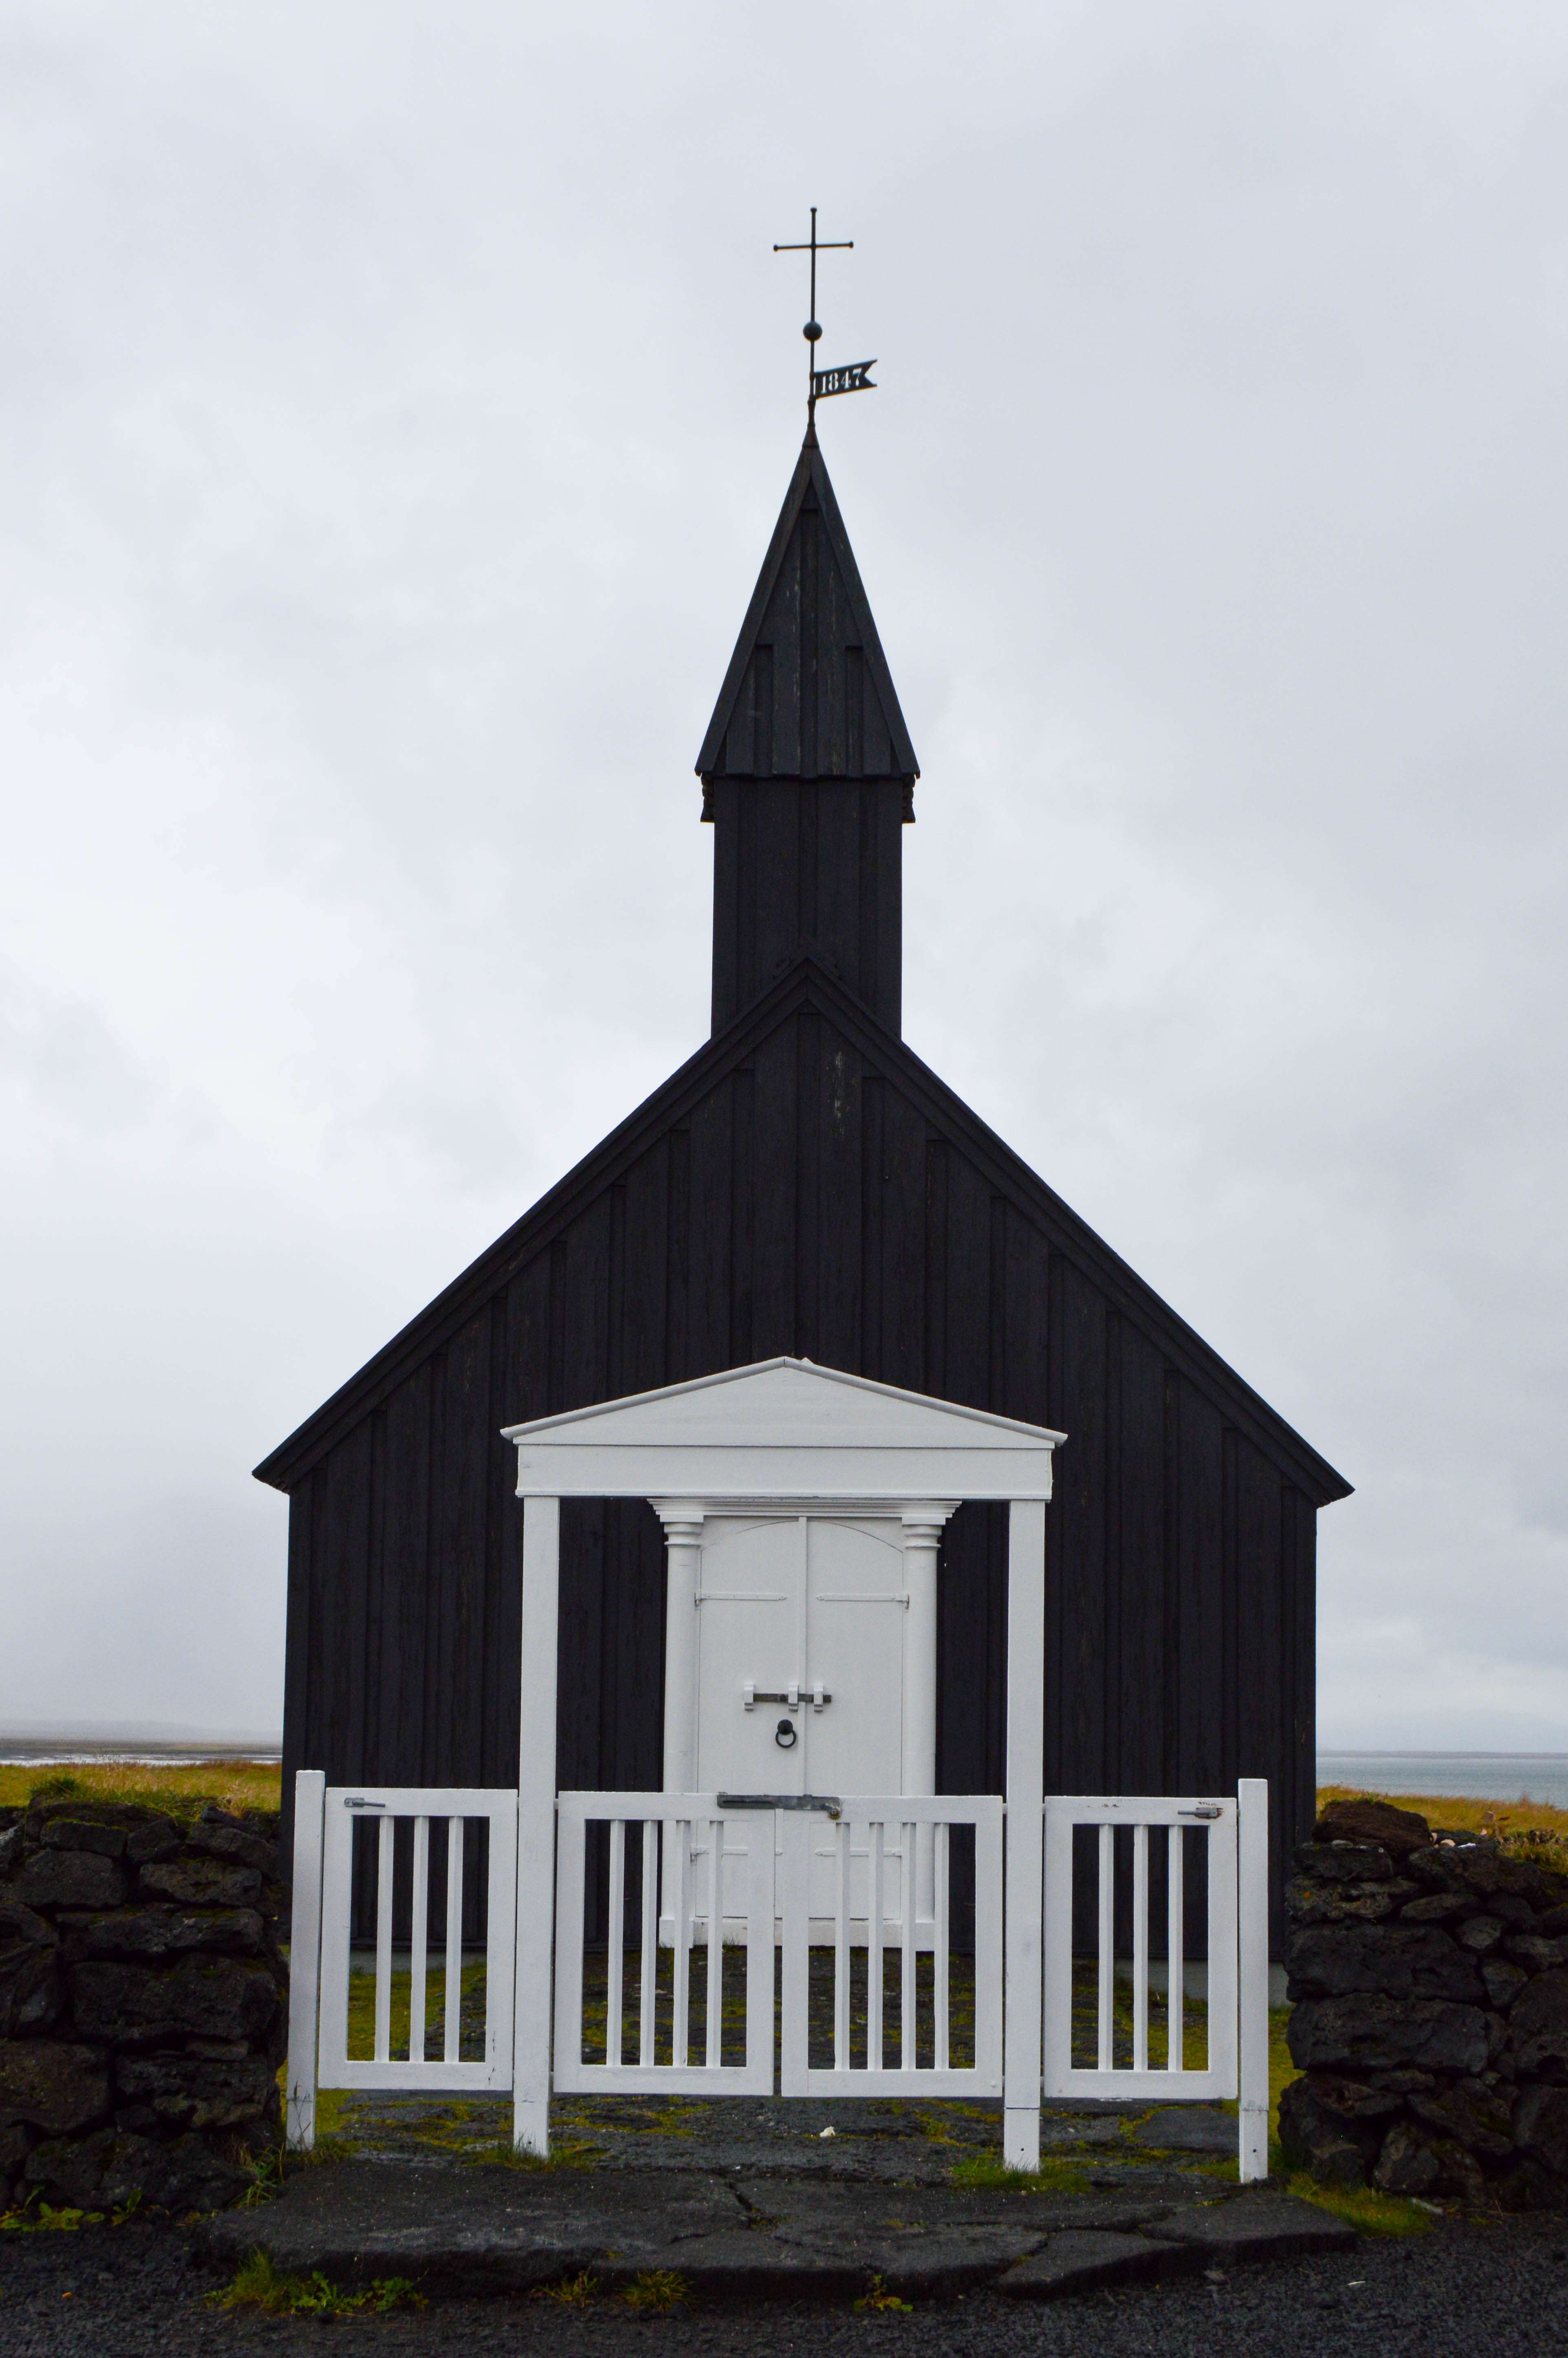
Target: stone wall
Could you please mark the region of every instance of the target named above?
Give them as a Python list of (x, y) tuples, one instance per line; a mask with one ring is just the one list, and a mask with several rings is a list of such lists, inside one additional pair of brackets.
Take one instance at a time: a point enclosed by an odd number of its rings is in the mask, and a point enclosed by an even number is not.
[(1568, 2207), (1568, 1875), (1507, 1854), (1482, 1836), (1433, 1834), (1423, 1819), (1380, 1802), (1331, 1803), (1310, 1842), (1297, 1848), (1286, 1897), (1290, 2053), (1304, 2074), (1283, 2093), (1279, 2132), (1288, 2158), (1325, 2180), (1416, 2195), (1496, 2199), (1518, 2207)]
[(251, 2184), (246, 2159), (278, 2136), (277, 2068), (287, 2047), (287, 1973), (276, 1933), (285, 1901), (276, 1813), (228, 1814), (211, 1806), (185, 1824), (153, 1809), (67, 1798), (0, 1812), (0, 2212), (34, 2195), (55, 2204), (103, 2210), (132, 2199), (180, 2210), (217, 2207)]

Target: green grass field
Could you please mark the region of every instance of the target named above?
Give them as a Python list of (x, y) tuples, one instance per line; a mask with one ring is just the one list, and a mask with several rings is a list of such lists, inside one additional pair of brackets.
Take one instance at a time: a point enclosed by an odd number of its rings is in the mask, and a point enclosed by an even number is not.
[(146, 1766), (124, 1763), (75, 1763), (60, 1767), (28, 1764), (0, 1765), (0, 1807), (18, 1807), (36, 1796), (71, 1795), (105, 1801), (147, 1803), (179, 1818), (194, 1818), (208, 1801), (236, 1812), (248, 1809), (277, 1811), (281, 1797), (281, 1768), (277, 1763), (224, 1760), (184, 1762), (177, 1766)]

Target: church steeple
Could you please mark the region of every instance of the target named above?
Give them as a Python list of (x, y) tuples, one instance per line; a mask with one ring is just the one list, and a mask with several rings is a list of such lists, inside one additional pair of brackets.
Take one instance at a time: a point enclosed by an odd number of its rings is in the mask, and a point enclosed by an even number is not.
[(815, 951), (895, 1034), (900, 1031), (902, 968), (902, 825), (914, 821), (913, 793), (919, 768), (814, 430), (806, 438), (696, 765), (704, 787), (702, 817), (715, 826), (712, 1028), (717, 1032), (744, 1010), (804, 948)]

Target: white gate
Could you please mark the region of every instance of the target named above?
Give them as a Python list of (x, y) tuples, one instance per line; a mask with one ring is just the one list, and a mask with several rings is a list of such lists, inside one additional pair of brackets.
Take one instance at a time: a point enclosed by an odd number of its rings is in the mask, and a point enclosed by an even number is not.
[[(1002, 1858), (1004, 1804), (999, 1797), (819, 1797), (814, 1810), (795, 1801), (780, 1817), (783, 1999), (780, 2088), (784, 2095), (998, 2096), (1002, 2093)], [(956, 2041), (953, 2018), (952, 1889), (954, 1829), (973, 1829), (973, 1982), (960, 1984), (965, 2017)], [(833, 1893), (832, 1945), (815, 1948), (827, 1985), (832, 2060), (813, 2062), (812, 1977), (814, 1862), (827, 1861)], [(890, 1952), (898, 1959), (897, 2022), (888, 2024), (886, 1963)], [(857, 1982), (863, 1977), (863, 2037), (858, 2037)]]
[[(297, 1779), (288, 2082), (288, 2137), (295, 2146), (313, 2142), (316, 2088), (503, 2092), (512, 2085), (516, 1919), (517, 1794), (504, 1790), (328, 1788), (319, 1772), (301, 1772)], [(483, 2053), (464, 2061), (460, 2054), (466, 1851), (487, 1850)], [(362, 1827), (360, 1871), (373, 1885), (376, 1931), (372, 2026), (368, 2041), (350, 2041), (351, 1934), (357, 1826)], [(438, 1867), (442, 1921), (440, 2023), (427, 2021), (431, 1958), (428, 1933), (433, 1862)], [(401, 2019), (404, 1964), (393, 1949), (395, 1886), (406, 1871), (410, 1927), (406, 2023)], [(411, 1822), (406, 1844), (397, 1842), (398, 1822)], [(350, 2044), (370, 2044), (370, 2054), (350, 2054)], [(484, 1830), (476, 1842), (466, 1831), (477, 1822)]]
[[(1239, 2098), (1240, 2174), (1244, 2180), (1267, 2176), (1268, 2012), (1267, 1783), (1241, 1779), (1237, 1798), (1046, 1797), (1045, 1832), (1043, 2095), (1203, 2100)], [(1206, 2050), (1202, 2063), (1186, 2062), (1185, 1932), (1191, 1892), (1200, 1884), (1206, 1890), (1207, 2001), (1201, 2019)], [(1075, 1916), (1078, 1868), (1090, 1861), (1095, 1933), (1092, 2009), (1075, 2006)], [(1151, 2061), (1151, 1871), (1156, 1886), (1162, 1885), (1166, 1983), (1162, 2060)], [(1119, 2025), (1116, 2011), (1119, 1949), (1130, 1978), (1130, 2020)], [(1092, 1844), (1076, 1844), (1079, 1829), (1092, 1831)]]
[[(558, 1801), (554, 2086), (558, 2090), (773, 2093), (775, 1944), (782, 1963), (781, 2093), (994, 2097), (1001, 2093), (1001, 1953), (1003, 1802), (999, 1799), (698, 1794), (683, 1795), (563, 1793)], [(955, 2021), (951, 1925), (955, 1828), (973, 1846), (974, 1982), (962, 1974)], [(590, 1919), (589, 1826), (605, 1830), (590, 1878), (605, 1946), (603, 1997), (584, 1974)], [(824, 1863), (834, 1893), (830, 1946), (811, 1937), (823, 1920), (812, 1894)], [(815, 1953), (818, 2002), (814, 2035), (812, 2000)]]
[[(560, 2092), (629, 2091), (772, 2094), (773, 2071), (774, 1860), (772, 1819), (730, 1814), (718, 1794), (576, 1793), (558, 1795), (553, 2086)], [(588, 1828), (606, 1828), (604, 2021), (600, 2032), (597, 2002), (586, 2005), (584, 1962), (588, 1928)], [(625, 1976), (629, 1881), (638, 1927), (633, 1991)], [(703, 1981), (698, 2039), (691, 2035), (693, 1951), (698, 1952)], [(661, 1878), (669, 1896), (674, 1941), (662, 1951), (658, 1938)], [(744, 1945), (724, 1940), (726, 1922), (745, 1927)], [(635, 2039), (627, 2039), (627, 2006), (635, 1996)]]
[[(313, 2143), (316, 2088), (524, 2091), (523, 2038), (548, 2011), (515, 2007), (518, 1982), (546, 1991), (555, 1953), (554, 2054), (546, 2028), (542, 2090), (679, 2092), (767, 2095), (773, 2090), (776, 1947), (782, 1962), (781, 2092), (787, 2096), (842, 2094), (993, 2097), (1003, 2093), (1003, 1801), (996, 1797), (587, 1793), (559, 1795), (553, 1942), (550, 1888), (532, 1891), (525, 1949), (517, 1931), (518, 1795), (496, 1790), (327, 1788), (319, 1771), (297, 1778), (288, 2078), (288, 2143)], [(1268, 2077), (1267, 1784), (1242, 1779), (1236, 1800), (1051, 1796), (1044, 1803), (1043, 2095), (1238, 2100), (1241, 2178), (1267, 2176)], [(483, 2051), (463, 2058), (461, 2016), (465, 1852), (487, 1846)], [(1206, 1886), (1206, 2047), (1201, 2064), (1184, 2060), (1184, 1957), (1189, 1898), (1200, 1877)], [(372, 2026), (351, 2041), (351, 1950), (357, 1824), (360, 1877), (373, 1894), (376, 1938)], [(1074, 2031), (1075, 1834), (1087, 1828), (1095, 1885), (1092, 2000)], [(951, 1951), (957, 1854), (973, 1866), (973, 1987)], [(1167, 1953), (1163, 2058), (1151, 2001), (1152, 1898), (1162, 1907)], [(605, 1947), (603, 2000), (588, 1977), (590, 1828)], [(439, 2023), (427, 2019), (432, 1882), (445, 1897)], [(397, 1893), (408, 1898), (407, 2017), (393, 1934)], [(1115, 1996), (1119, 1933), (1126, 1931), (1131, 2014), (1119, 2023)], [(819, 1913), (825, 1877), (836, 1894), (830, 1924)], [(673, 1935), (661, 1942), (661, 1895)]]

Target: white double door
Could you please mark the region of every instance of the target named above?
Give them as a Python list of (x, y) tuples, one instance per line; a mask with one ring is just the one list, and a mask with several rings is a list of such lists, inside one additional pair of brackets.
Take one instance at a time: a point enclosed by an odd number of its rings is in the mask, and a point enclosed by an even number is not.
[[(703, 1791), (833, 1797), (932, 1792), (935, 1768), (935, 1551), (912, 1563), (897, 1517), (708, 1515), (703, 1525), (696, 1599), (694, 1759), (697, 1789)], [(830, 1938), (839, 1871), (839, 1829), (827, 1817), (812, 1820), (810, 1908), (814, 1937)], [(902, 1838), (888, 1828), (883, 1920), (890, 1940), (902, 1921), (906, 1869)], [(863, 1940), (868, 1869), (867, 1836), (850, 1829), (850, 1913)]]

